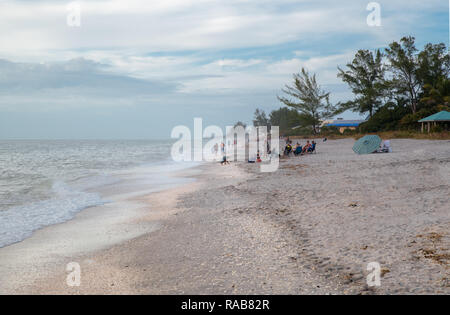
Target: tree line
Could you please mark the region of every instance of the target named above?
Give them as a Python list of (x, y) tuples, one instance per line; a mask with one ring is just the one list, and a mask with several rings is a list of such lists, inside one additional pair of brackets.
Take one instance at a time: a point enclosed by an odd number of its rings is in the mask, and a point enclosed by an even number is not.
[(353, 98), (347, 101), (331, 105), (330, 98), (330, 93), (323, 89), (317, 81), (316, 74), (309, 73), (307, 69), (302, 68), (300, 72), (293, 75), (293, 82), (282, 89), (283, 95), (277, 97), (284, 106), (267, 114), (258, 108), (254, 115), (253, 125), (279, 126), (282, 133), (292, 133), (295, 129), (308, 133), (316, 133), (321, 122), (348, 110), (367, 115), (368, 121), (359, 126), (361, 131), (370, 132), (403, 129), (413, 129), (418, 128), (417, 120), (443, 110), (450, 110), (450, 58), (445, 43), (433, 44), (428, 42), (420, 52), (416, 47), (414, 36), (409, 36), (391, 43), (384, 50), (378, 49), (373, 52), (368, 50), (359, 50), (351, 61), (343, 68), (338, 67), (337, 77), (347, 84), (353, 94)]

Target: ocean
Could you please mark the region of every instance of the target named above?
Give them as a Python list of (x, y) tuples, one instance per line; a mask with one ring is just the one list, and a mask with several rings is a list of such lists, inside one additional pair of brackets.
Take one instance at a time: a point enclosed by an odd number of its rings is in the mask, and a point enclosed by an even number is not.
[(114, 194), (135, 193), (147, 193), (170, 187), (187, 180), (170, 176), (175, 171), (194, 166), (192, 163), (174, 163), (170, 157), (171, 140), (165, 141), (142, 140), (130, 141), (77, 141), (73, 140), (23, 141), (0, 141), (0, 248), (23, 240), (31, 235), (35, 231), (46, 226), (61, 223), (71, 219), (81, 210), (110, 202)]

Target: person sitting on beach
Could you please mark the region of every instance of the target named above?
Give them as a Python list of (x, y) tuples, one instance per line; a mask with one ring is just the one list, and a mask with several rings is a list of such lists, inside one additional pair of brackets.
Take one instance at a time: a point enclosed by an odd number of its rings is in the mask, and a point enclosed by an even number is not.
[(303, 154), (308, 151), (311, 146), (309, 139), (306, 144), (303, 148), (302, 153)]
[(298, 142), (297, 145), (295, 149), (294, 154), (296, 156), (301, 154), (302, 152), (302, 147)]
[(316, 144), (315, 141), (312, 141), (312, 143), (310, 147), (308, 148), (308, 152), (311, 153), (315, 151)]
[(382, 151), (388, 153), (392, 153), (392, 149), (390, 144), (390, 140), (385, 140), (383, 143)]
[(288, 143), (285, 148), (284, 153), (287, 157), (292, 151), (292, 147), (291, 144)]

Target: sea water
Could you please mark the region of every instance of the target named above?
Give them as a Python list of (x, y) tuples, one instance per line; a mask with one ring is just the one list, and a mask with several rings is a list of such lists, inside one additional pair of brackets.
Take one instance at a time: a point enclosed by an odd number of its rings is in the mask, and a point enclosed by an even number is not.
[(176, 179), (168, 176), (170, 172), (193, 166), (185, 164), (181, 165), (172, 161), (170, 157), (171, 141), (40, 141), (27, 141), (0, 141), (0, 248), (22, 240), (30, 236), (36, 230), (49, 225), (61, 223), (71, 219), (81, 210), (111, 201), (105, 191), (110, 191), (131, 193), (136, 190), (154, 191), (175, 183)]

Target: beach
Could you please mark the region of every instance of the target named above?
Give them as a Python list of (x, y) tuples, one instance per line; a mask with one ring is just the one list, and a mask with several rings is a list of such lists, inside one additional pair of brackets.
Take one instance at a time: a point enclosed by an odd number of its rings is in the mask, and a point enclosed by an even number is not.
[[(218, 163), (207, 163), (177, 172), (176, 176), (187, 180), (183, 184), (150, 193), (136, 195), (131, 192), (111, 204), (95, 206), (78, 213), (73, 220), (41, 229), (25, 240), (0, 249), (0, 293), (31, 294), (450, 294), (450, 141), (395, 139), (391, 141), (394, 153), (384, 154), (357, 155), (352, 151), (353, 139), (318, 141), (317, 153), (280, 159), (280, 169), (272, 173), (260, 173), (259, 165), (240, 162), (222, 166)], [(66, 264), (77, 261), (81, 268), (81, 286), (68, 287)], [(368, 264), (373, 262), (381, 265), (381, 286), (367, 286)]]

